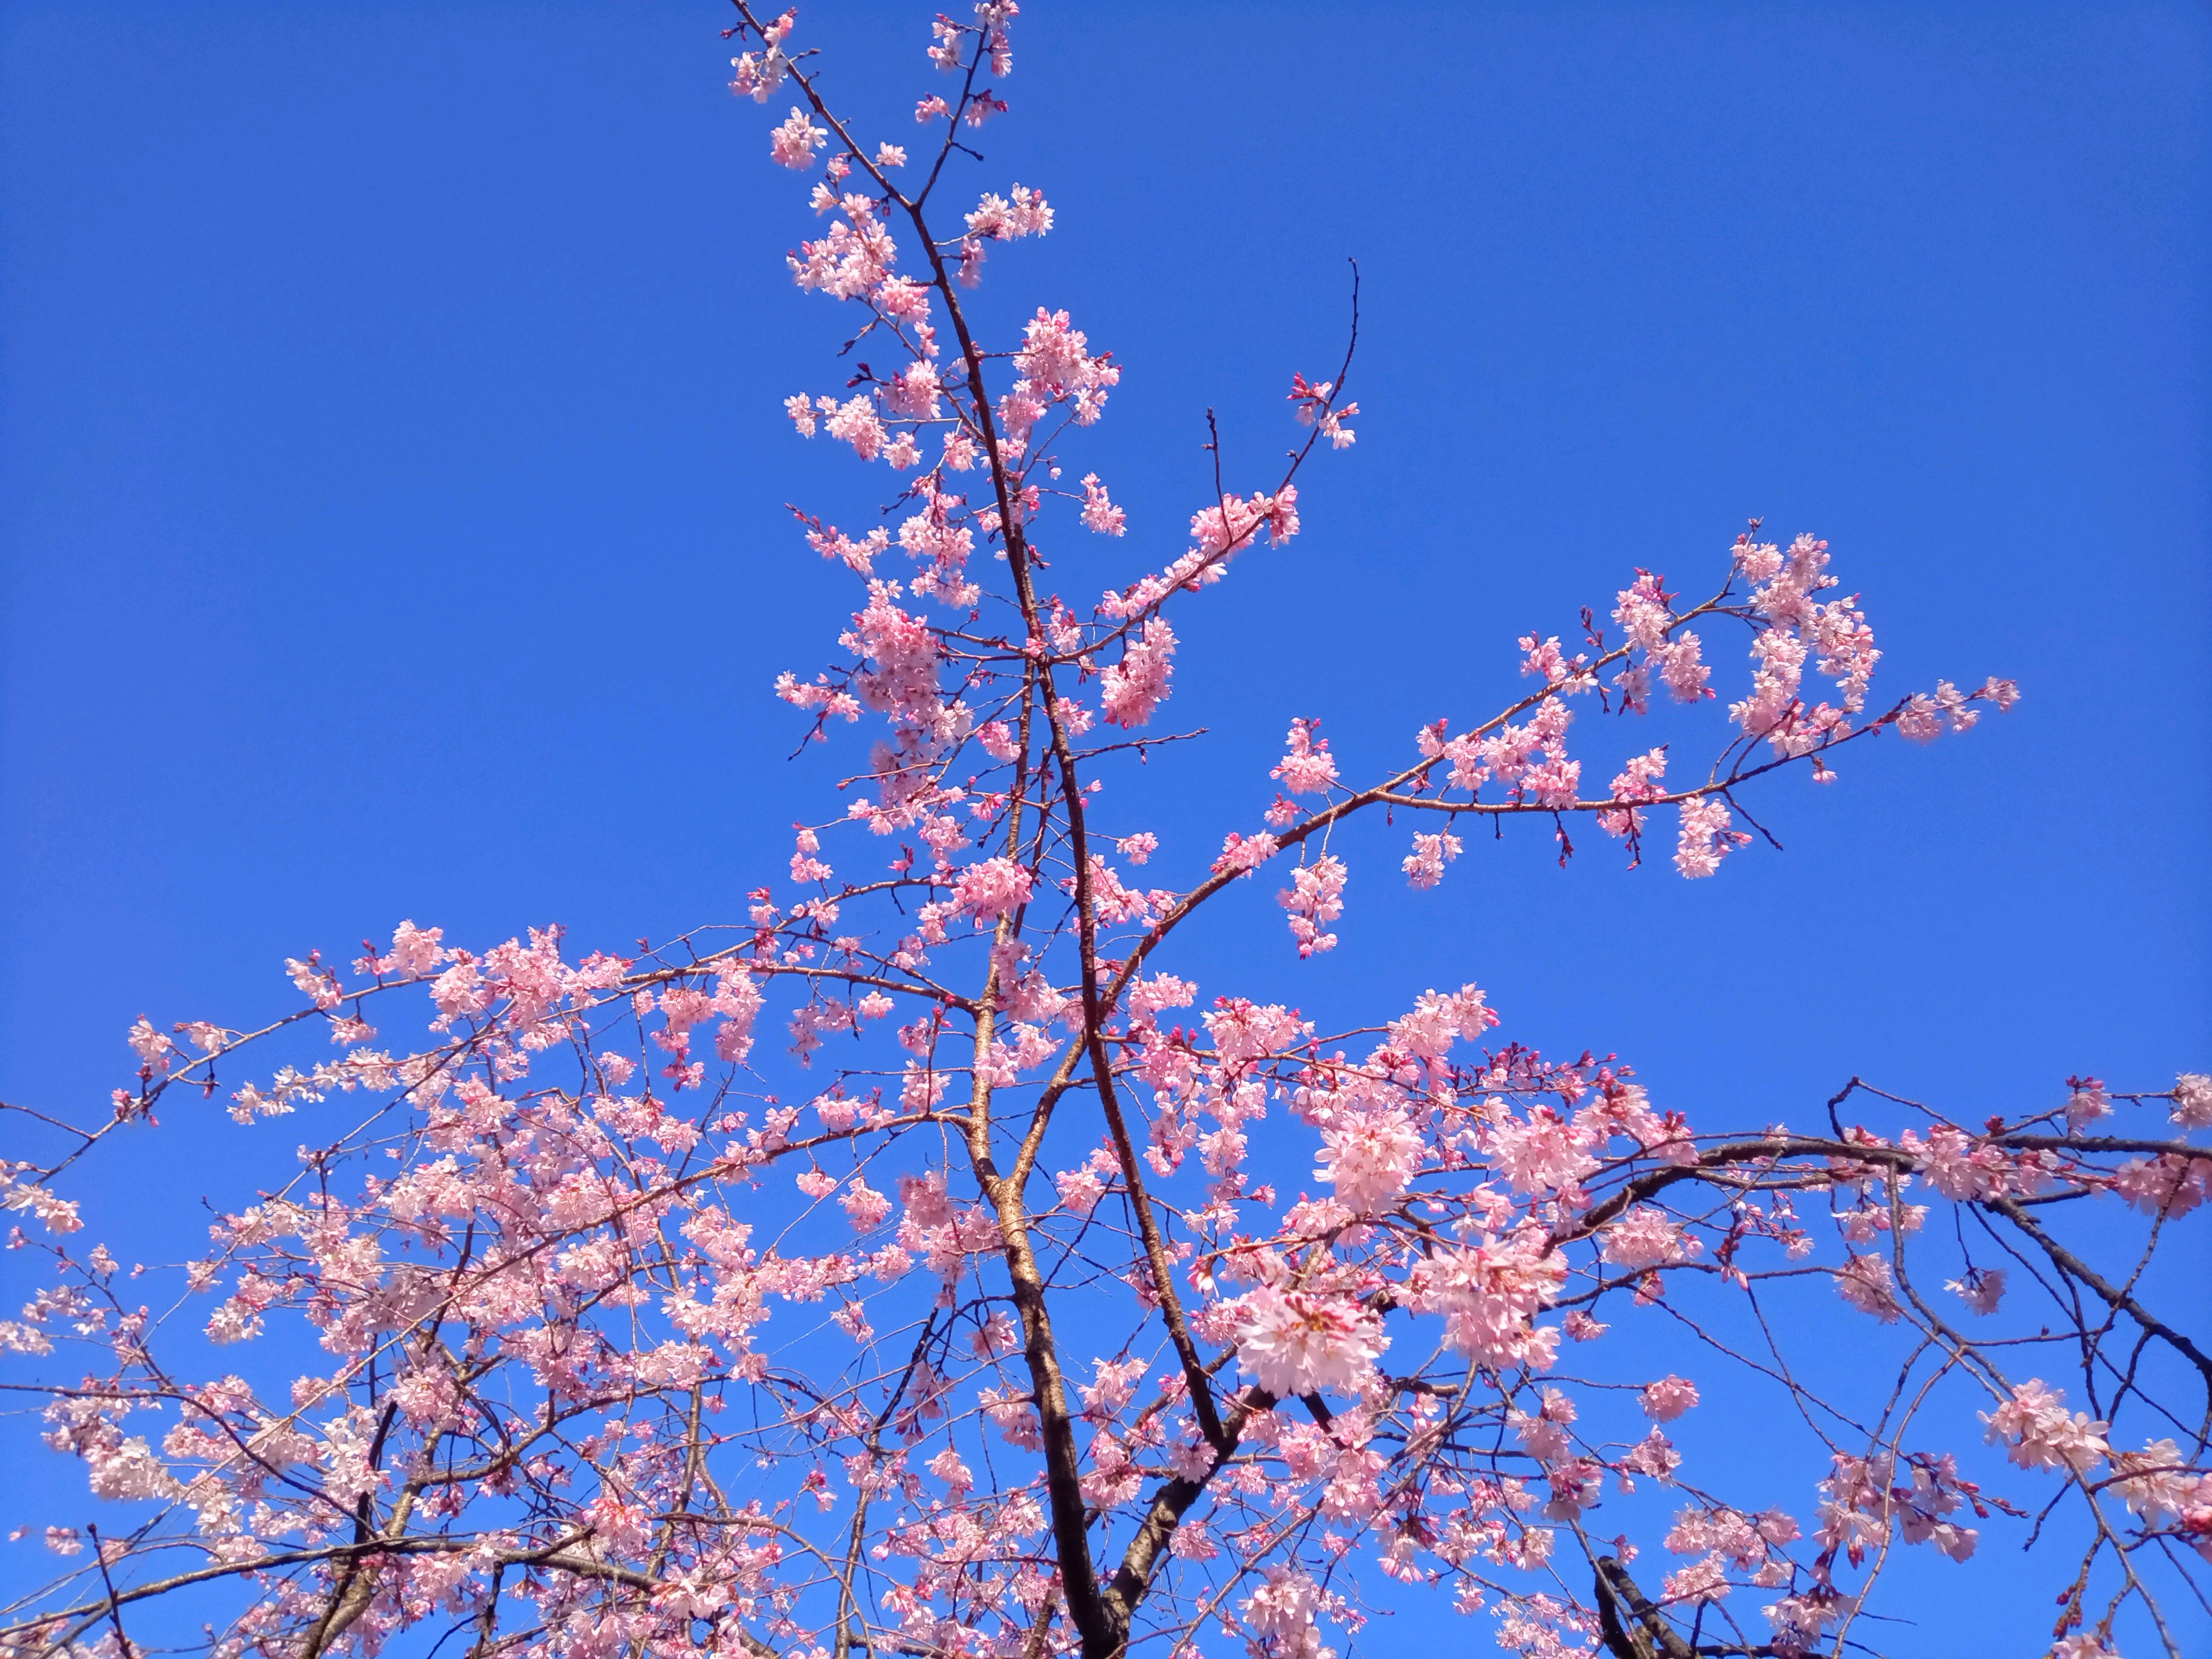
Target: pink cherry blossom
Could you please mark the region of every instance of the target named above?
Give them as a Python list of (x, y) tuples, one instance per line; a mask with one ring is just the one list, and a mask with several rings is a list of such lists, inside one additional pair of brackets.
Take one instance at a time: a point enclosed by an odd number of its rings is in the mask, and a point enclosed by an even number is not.
[(1287, 753), (1269, 775), (1280, 780), (1285, 790), (1293, 795), (1325, 793), (1338, 780), (1336, 762), (1328, 751), (1328, 739), (1316, 738), (1317, 721), (1294, 720), (1287, 737)]
[(1343, 915), (1343, 894), (1348, 876), (1346, 865), (1331, 855), (1324, 854), (1291, 872), (1292, 886), (1278, 896), (1278, 901), (1289, 914), (1289, 926), (1302, 958), (1334, 949), (1338, 942), (1336, 934), (1323, 931)]
[(1421, 1159), (1425, 1141), (1405, 1115), (1385, 1110), (1372, 1110), (1348, 1116), (1322, 1129), (1322, 1148), (1316, 1176), (1334, 1185), (1337, 1197), (1355, 1210), (1367, 1210), (1388, 1203), (1401, 1192)]
[(1146, 621), (1137, 636), (1126, 644), (1120, 661), (1106, 669), (1100, 681), (1105, 718), (1112, 724), (1131, 729), (1146, 724), (1168, 694), (1177, 640), (1165, 619), (1155, 617)]
[(1459, 856), (1463, 846), (1457, 836), (1447, 833), (1417, 833), (1413, 839), (1413, 850), (1401, 863), (1411, 885), (1417, 889), (1433, 888), (1441, 880), (1444, 866)]
[(2170, 1116), (2172, 1121), (2185, 1128), (2191, 1130), (2212, 1127), (2212, 1074), (2183, 1073), (2178, 1076), (2172, 1093), (2174, 1106)]
[(788, 117), (771, 135), (771, 158), (780, 165), (793, 169), (805, 169), (811, 165), (814, 156), (829, 140), (827, 131), (812, 124), (804, 112), (794, 106)]
[(1672, 1375), (1644, 1386), (1641, 1392), (1643, 1407), (1646, 1415), (1658, 1422), (1673, 1421), (1699, 1404), (1699, 1392), (1694, 1382)]
[(1723, 856), (1750, 841), (1749, 834), (1732, 830), (1729, 811), (1724, 804), (1710, 797), (1682, 803), (1680, 808), (1680, 836), (1674, 863), (1683, 876), (1695, 878), (1716, 874)]
[(1665, 1267), (1702, 1255), (1703, 1243), (1653, 1208), (1639, 1206), (1621, 1220), (1606, 1228), (1600, 1235), (1600, 1254), (1604, 1261), (1633, 1270)]
[(1850, 1305), (1885, 1323), (1893, 1322), (1901, 1317), (1893, 1275), (1888, 1263), (1877, 1255), (1853, 1254), (1833, 1276), (1838, 1291)]
[(2086, 1413), (2065, 1412), (2063, 1390), (2051, 1389), (2036, 1378), (2014, 1387), (2010, 1396), (1992, 1413), (1981, 1413), (1989, 1441), (2004, 1444), (2010, 1461), (2024, 1468), (2057, 1468), (2081, 1474), (2106, 1455), (2110, 1449), (2104, 1437), (2107, 1424), (2090, 1419)]
[(1085, 476), (1081, 482), (1085, 495), (1085, 503), (1080, 517), (1085, 527), (1097, 533), (1119, 537), (1126, 532), (1126, 512), (1110, 501), (1107, 490), (1094, 472)]
[(1263, 1285), (1247, 1294), (1241, 1305), (1235, 1339), (1240, 1364), (1255, 1376), (1261, 1387), (1279, 1398), (1295, 1398), (1325, 1390), (1352, 1391), (1389, 1344), (1375, 1316), (1343, 1298)]
[(1986, 1316), (1995, 1313), (2002, 1303), (2008, 1283), (2008, 1275), (2003, 1268), (1969, 1268), (1960, 1279), (1946, 1282), (1945, 1288), (1957, 1294), (1977, 1315)]
[(988, 860), (966, 869), (955, 890), (955, 900), (961, 912), (988, 926), (1027, 902), (1032, 891), (1032, 878), (1029, 871), (1004, 857)]

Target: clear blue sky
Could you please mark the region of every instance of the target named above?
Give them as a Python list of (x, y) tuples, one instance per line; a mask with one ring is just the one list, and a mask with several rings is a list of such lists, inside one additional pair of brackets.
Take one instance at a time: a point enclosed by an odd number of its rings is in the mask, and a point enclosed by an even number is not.
[[(1209, 725), (1223, 784), (1186, 760), (1162, 820), (1191, 847), (1255, 816), (1290, 717), (1318, 714), (1355, 778), (1397, 757), (1419, 723), (1487, 712), (1515, 691), (1514, 635), (1566, 631), (1640, 563), (1704, 592), (1741, 519), (1825, 534), (1887, 650), (1877, 689), (2010, 675), (2027, 700), (1966, 739), (1850, 752), (1832, 790), (1789, 781), (1764, 797), (1787, 854), (1753, 850), (1695, 886), (1593, 843), (1563, 874), (1536, 833), (1474, 844), (1435, 896), (1398, 890), (1399, 834), (1374, 840), (1336, 958), (1298, 968), (1261, 893), (1248, 907), (1261, 942), (1201, 941), (1200, 978), (1352, 1016), (1474, 977), (1525, 1042), (1633, 1056), (1660, 1098), (1707, 1120), (1804, 1120), (1852, 1072), (1975, 1115), (2043, 1106), (2071, 1070), (2151, 1086), (2212, 1060), (2211, 572), (2212, 24), (2200, 6), (1079, 6), (1037, 3), (1017, 29), (1018, 76), (975, 187), (1043, 186), (1060, 228), (993, 258), (986, 315), (1062, 305), (1128, 372), (1080, 467), (1097, 467), (1132, 513), (1127, 572), (1170, 556), (1207, 487), (1198, 448), (1208, 404), (1251, 472), (1281, 447), (1287, 374), (1334, 367), (1350, 253), (1365, 276), (1358, 448), (1314, 474), (1302, 538), (1192, 610), (1172, 721)], [(862, 518), (878, 480), (789, 435), (781, 398), (831, 387), (847, 315), (791, 288), (780, 256), (811, 224), (792, 178), (767, 166), (761, 111), (730, 100), (714, 4), (17, 4), (0, 17), (0, 1098), (86, 1113), (127, 1073), (130, 1018), (249, 1020), (289, 1004), (278, 960), (418, 920), (477, 945), (558, 919), (585, 949), (732, 917), (829, 797), (770, 680), (826, 659), (850, 591), (799, 544), (782, 503)], [(930, 6), (811, 3), (801, 24), (872, 137), (905, 137)], [(187, 1202), (234, 1175), (212, 1127), (116, 1165)]]

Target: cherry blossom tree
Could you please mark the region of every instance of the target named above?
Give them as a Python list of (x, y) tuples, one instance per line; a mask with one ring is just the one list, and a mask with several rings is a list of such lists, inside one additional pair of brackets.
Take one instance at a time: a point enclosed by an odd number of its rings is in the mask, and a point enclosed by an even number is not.
[[(797, 832), (787, 872), (753, 890), (747, 923), (576, 957), (554, 927), (478, 951), (410, 920), (356, 958), (288, 961), (297, 1006), (258, 1029), (137, 1021), (136, 1078), (89, 1126), (18, 1109), (0, 1186), (40, 1287), (0, 1340), (51, 1452), (82, 1465), (86, 1502), (42, 1526), (52, 1571), (9, 1605), (3, 1659), (452, 1652), (472, 1659), (634, 1659), (703, 1650), (738, 1659), (1329, 1657), (1409, 1595), (1445, 1596), (1522, 1656), (1880, 1652), (1886, 1571), (1916, 1551), (1966, 1563), (1990, 1524), (2035, 1542), (2064, 1659), (2112, 1653), (2128, 1629), (2178, 1654), (2212, 1553), (2212, 1358), (2156, 1306), (2154, 1258), (2212, 1187), (2212, 1079), (2116, 1089), (2088, 1077), (1979, 1121), (1853, 1079), (1789, 1125), (1710, 1123), (1652, 1097), (1617, 1057), (1540, 1055), (1473, 982), (1328, 1017), (1194, 983), (1176, 947), (1237, 883), (1273, 886), (1283, 931), (1249, 949), (1322, 954), (1356, 889), (1339, 825), (1403, 816), (1402, 862), (1358, 875), (1433, 889), (1486, 830), (1498, 861), (1666, 839), (1680, 877), (1705, 879), (1758, 837), (1760, 781), (1890, 734), (1924, 744), (2014, 702), (2003, 679), (1875, 698), (1875, 635), (1818, 538), (1736, 534), (1687, 598), (1657, 571), (1626, 568), (1606, 614), (1516, 645), (1527, 691), (1507, 707), (1416, 726), (1388, 775), (1347, 780), (1315, 718), (1295, 719), (1267, 779), (1219, 779), (1221, 842), (1193, 853), (1118, 815), (1105, 783), (1190, 740), (1168, 730), (1182, 612), (1299, 532), (1305, 471), (1354, 445), (1357, 315), (1326, 379), (1290, 375), (1281, 462), (1233, 465), (1215, 439), (1181, 549), (1140, 555), (1095, 599), (1055, 592), (1041, 545), (1160, 549), (1079, 457), (1123, 374), (1066, 311), (1043, 309), (988, 339), (975, 295), (991, 252), (1055, 228), (1042, 191), (975, 172), (978, 131), (1007, 115), (1012, 0), (931, 26), (933, 83), (891, 143), (832, 104), (793, 21), (736, 0), (732, 91), (767, 111), (769, 160), (806, 179), (817, 228), (788, 259), (797, 285), (843, 306), (851, 338), (836, 375), (785, 400), (795, 437), (850, 447), (896, 502), (865, 532), (802, 514), (796, 533), (855, 583), (832, 665), (775, 682), (805, 739), (871, 734), (851, 803)], [(199, 1254), (173, 1269), (127, 1266), (84, 1234), (78, 1197), (118, 1136), (300, 1135), (291, 1179), (214, 1217)], [(1684, 1455), (1669, 1426), (1749, 1381), (1815, 1468), (1795, 1490)], [(1814, 1385), (1801, 1350), (1839, 1328), (1869, 1357), (1853, 1390)], [(1253, 1166), (1259, 1127), (1311, 1155), (1308, 1188), (1280, 1194)]]

